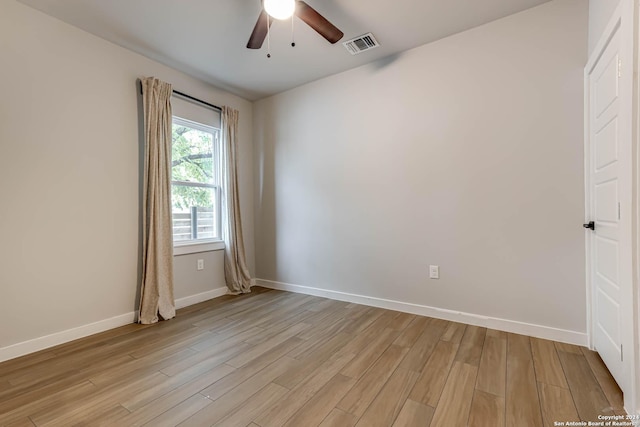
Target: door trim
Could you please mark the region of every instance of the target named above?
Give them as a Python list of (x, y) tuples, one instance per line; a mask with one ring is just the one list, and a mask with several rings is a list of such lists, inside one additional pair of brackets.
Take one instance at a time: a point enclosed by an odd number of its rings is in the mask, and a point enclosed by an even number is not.
[(634, 154), (633, 181), (635, 187), (633, 192), (634, 200), (633, 207), (635, 220), (633, 225), (634, 245), (633, 297), (632, 301), (633, 307), (632, 319), (633, 331), (633, 365), (631, 373), (635, 379), (631, 391), (633, 403), (627, 406), (628, 413), (640, 415), (640, 79), (639, 75), (640, 67), (640, 3), (636, 0), (629, 2), (628, 9), (623, 12), (634, 18), (630, 49), (634, 59), (630, 62), (634, 68), (632, 72), (633, 98), (632, 102), (633, 128), (632, 150)]
[[(621, 277), (628, 282), (625, 288), (631, 290), (630, 295), (626, 295), (621, 304), (622, 341), (624, 345), (624, 364), (626, 384), (619, 384), (624, 394), (624, 405), (628, 413), (635, 414), (640, 410), (638, 391), (640, 387), (640, 381), (636, 378), (640, 371), (640, 350), (638, 349), (639, 315), (637, 264), (640, 260), (639, 245), (640, 210), (635, 207), (639, 198), (636, 193), (640, 190), (640, 182), (637, 177), (640, 166), (640, 156), (637, 161), (632, 160), (638, 155), (638, 143), (634, 118), (638, 99), (634, 90), (635, 71), (637, 66), (635, 51), (637, 31), (636, 10), (636, 0), (621, 0), (589, 58), (584, 70), (584, 95), (585, 99), (584, 126), (585, 219), (585, 223), (591, 220), (590, 159), (591, 153), (590, 130), (590, 93), (589, 78), (592, 71), (616, 32), (620, 34), (620, 51), (623, 58), (620, 81), (620, 116), (623, 123), (621, 139), (628, 141), (621, 156), (624, 161), (621, 170), (621, 199), (622, 219), (628, 223), (626, 227), (631, 233), (627, 249), (630, 256), (620, 266)], [(592, 236), (589, 231), (585, 236), (587, 323), (587, 331), (589, 348), (593, 349), (593, 338), (594, 320), (593, 315), (594, 288), (591, 278), (592, 267), (591, 262)]]

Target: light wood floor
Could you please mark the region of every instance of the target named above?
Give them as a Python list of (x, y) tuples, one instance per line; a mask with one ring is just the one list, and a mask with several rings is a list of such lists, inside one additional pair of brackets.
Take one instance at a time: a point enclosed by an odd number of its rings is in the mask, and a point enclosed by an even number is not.
[(178, 318), (152, 326), (130, 325), (0, 364), (0, 426), (62, 426), (85, 425), (122, 426), (302, 426), (488, 426), (552, 426), (554, 421), (597, 420), (598, 415), (623, 414), (622, 394), (597, 355), (584, 348), (435, 319), (308, 296), (256, 288), (252, 294), (238, 297), (226, 296), (179, 311)]

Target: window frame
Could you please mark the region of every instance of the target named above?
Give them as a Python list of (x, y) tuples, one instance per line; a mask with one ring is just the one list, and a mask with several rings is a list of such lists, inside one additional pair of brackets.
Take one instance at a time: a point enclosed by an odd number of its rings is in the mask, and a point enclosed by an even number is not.
[[(222, 190), (221, 185), (222, 181), (221, 170), (222, 165), (221, 152), (221, 129), (208, 125), (197, 122), (174, 115), (172, 118), (172, 125), (184, 126), (199, 131), (208, 133), (212, 135), (212, 149), (214, 169), (214, 179), (212, 184), (201, 182), (179, 181), (171, 179), (171, 189), (172, 195), (174, 185), (199, 188), (209, 188), (213, 189), (216, 209), (216, 228), (220, 236), (212, 238), (173, 242), (173, 255), (181, 255), (218, 250), (224, 249), (224, 242), (221, 235), (222, 231)], [(172, 207), (172, 236), (173, 234), (173, 205)]]

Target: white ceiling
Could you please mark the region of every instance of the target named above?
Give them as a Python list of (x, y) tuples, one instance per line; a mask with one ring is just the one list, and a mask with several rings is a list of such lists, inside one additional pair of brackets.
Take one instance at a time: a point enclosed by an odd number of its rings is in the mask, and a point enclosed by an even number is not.
[[(548, 0), (305, 0), (345, 33), (345, 38), (332, 46), (299, 19), (295, 20), (295, 48), (291, 47), (291, 21), (275, 21), (271, 28), (271, 59), (266, 58), (266, 41), (261, 50), (249, 50), (245, 46), (261, 9), (260, 0), (18, 0), (24, 3), (98, 36), (246, 98), (252, 100), (283, 91), (320, 78), (384, 58), (390, 59), (404, 51), (544, 3)], [(352, 57), (342, 45), (344, 41), (371, 31), (382, 46)]]

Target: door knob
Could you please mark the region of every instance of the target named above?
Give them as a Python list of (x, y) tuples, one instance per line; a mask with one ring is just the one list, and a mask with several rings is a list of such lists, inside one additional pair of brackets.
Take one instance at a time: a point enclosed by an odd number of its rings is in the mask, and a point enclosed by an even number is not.
[(595, 230), (595, 222), (593, 221), (591, 221), (588, 223), (583, 224), (583, 227), (588, 229)]

